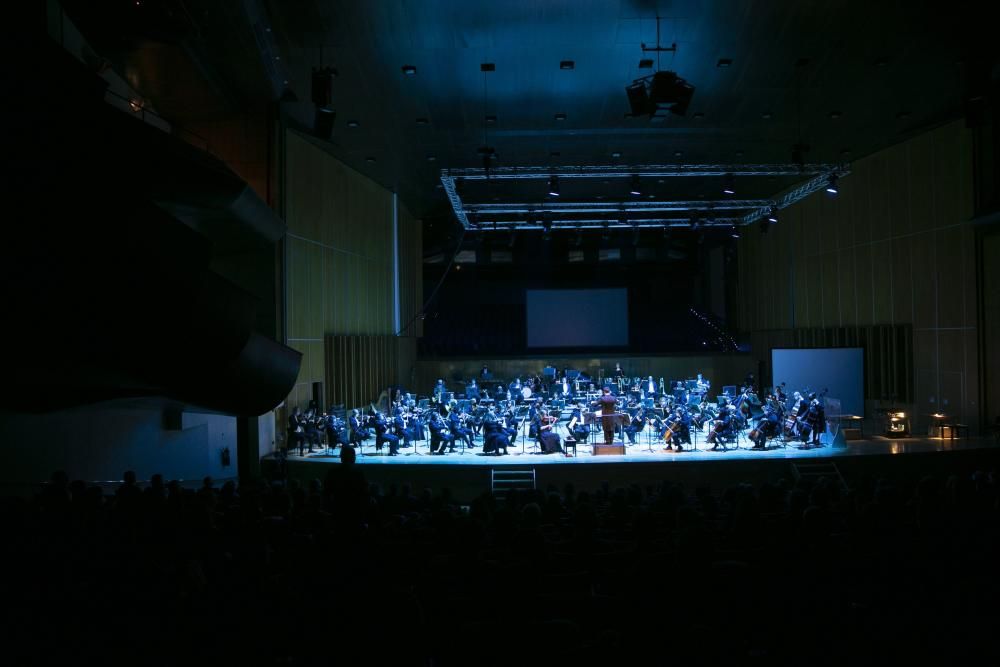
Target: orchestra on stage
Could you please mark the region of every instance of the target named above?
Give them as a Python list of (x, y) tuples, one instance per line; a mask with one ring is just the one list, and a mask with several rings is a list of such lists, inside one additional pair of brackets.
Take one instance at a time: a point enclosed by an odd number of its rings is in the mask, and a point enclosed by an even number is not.
[(305, 456), (307, 452), (331, 453), (336, 447), (349, 444), (364, 452), (394, 456), (406, 454), (446, 455), (474, 451), (501, 457), (519, 449), (521, 453), (576, 455), (579, 445), (608, 446), (619, 442), (618, 454), (638, 446), (641, 451), (669, 453), (698, 449), (713, 451), (735, 449), (763, 450), (792, 443), (805, 447), (823, 446), (820, 437), (827, 429), (823, 395), (806, 389), (786, 394), (784, 385), (773, 386), (762, 398), (751, 373), (740, 386), (724, 386), (721, 392), (713, 392), (711, 382), (700, 373), (694, 378), (667, 381), (651, 376), (626, 377), (619, 363), (612, 372), (595, 380), (580, 371), (547, 367), (539, 375), (502, 381), (494, 377), (486, 365), (458, 391), (453, 391), (439, 378), (428, 395), (413, 394), (392, 386), (382, 400), (348, 414), (334, 406), (326, 412), (311, 404), (305, 412), (296, 407), (287, 419), (287, 452)]

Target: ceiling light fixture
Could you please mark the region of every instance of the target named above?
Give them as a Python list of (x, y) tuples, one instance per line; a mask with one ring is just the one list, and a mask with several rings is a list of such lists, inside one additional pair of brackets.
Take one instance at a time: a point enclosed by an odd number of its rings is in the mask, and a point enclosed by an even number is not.
[(564, 60), (560, 62), (560, 70), (572, 70), (576, 67), (574, 61), (570, 60)]
[(838, 182), (839, 178), (836, 173), (832, 173), (829, 175), (828, 182), (826, 188), (826, 192), (832, 195), (836, 195), (839, 193), (839, 189)]
[(412, 65), (404, 65), (401, 69), (403, 74), (407, 76), (412, 76), (416, 75), (417, 71), (416, 67)]
[(734, 179), (733, 175), (730, 173), (725, 175), (723, 189), (722, 188), (723, 193), (727, 195), (731, 195), (735, 194), (735, 188)]
[(556, 197), (560, 196), (558, 178), (558, 176), (553, 175), (549, 177), (548, 186), (548, 195)]

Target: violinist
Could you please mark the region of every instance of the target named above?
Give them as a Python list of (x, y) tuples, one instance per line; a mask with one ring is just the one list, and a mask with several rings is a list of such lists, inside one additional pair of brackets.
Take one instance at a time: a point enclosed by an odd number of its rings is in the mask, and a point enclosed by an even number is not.
[(546, 454), (562, 452), (560, 436), (555, 431), (555, 425), (558, 418), (551, 415), (544, 408), (536, 412), (534, 420), (533, 427), (537, 434), (537, 438), (541, 445), (542, 453)]
[(406, 448), (410, 447), (413, 440), (415, 440), (413, 429), (408, 427), (407, 420), (401, 408), (397, 407), (394, 411), (393, 422), (393, 426), (395, 434), (403, 443), (401, 447)]
[(466, 447), (473, 448), (472, 431), (466, 427), (466, 415), (457, 408), (457, 402), (453, 401), (450, 405), (451, 409), (448, 419), (448, 425), (456, 441), (460, 440), (464, 441)]
[(384, 443), (388, 443), (389, 447), (389, 456), (394, 456), (398, 454), (398, 448), (399, 436), (389, 433), (389, 423), (382, 413), (377, 411), (372, 418), (372, 422), (376, 435), (376, 450), (381, 450)]
[(448, 451), (455, 452), (455, 437), (451, 432), (444, 420), (438, 412), (432, 411), (429, 418), (428, 425), (430, 432), (430, 450), (432, 454), (443, 455), (445, 452), (445, 447), (449, 447)]

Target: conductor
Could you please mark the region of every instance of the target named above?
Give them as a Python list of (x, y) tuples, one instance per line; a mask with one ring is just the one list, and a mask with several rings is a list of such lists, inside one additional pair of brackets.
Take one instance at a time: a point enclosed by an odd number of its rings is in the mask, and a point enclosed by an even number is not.
[(609, 387), (604, 386), (602, 395), (599, 400), (602, 417), (602, 426), (604, 434), (604, 440), (605, 444), (613, 444), (615, 426), (616, 422), (614, 416), (616, 412), (616, 398), (612, 395)]

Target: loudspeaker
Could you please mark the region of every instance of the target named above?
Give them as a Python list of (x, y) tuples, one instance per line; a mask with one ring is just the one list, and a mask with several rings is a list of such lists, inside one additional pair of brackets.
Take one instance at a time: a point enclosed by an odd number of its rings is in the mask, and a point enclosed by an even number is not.
[(314, 134), (319, 138), (326, 140), (331, 139), (336, 113), (327, 109), (317, 107), (315, 114), (314, 125)]
[(650, 102), (656, 107), (654, 115), (661, 116), (668, 112), (678, 115), (685, 115), (695, 89), (683, 79), (679, 77), (673, 72), (655, 72), (650, 88), (649, 94)]
[(311, 94), (314, 105), (320, 108), (330, 108), (332, 101), (332, 82), (335, 74), (333, 69), (327, 68), (313, 69), (312, 76)]
[(637, 116), (651, 114), (652, 108), (644, 81), (638, 81), (626, 87), (626, 91), (628, 98), (632, 115)]

